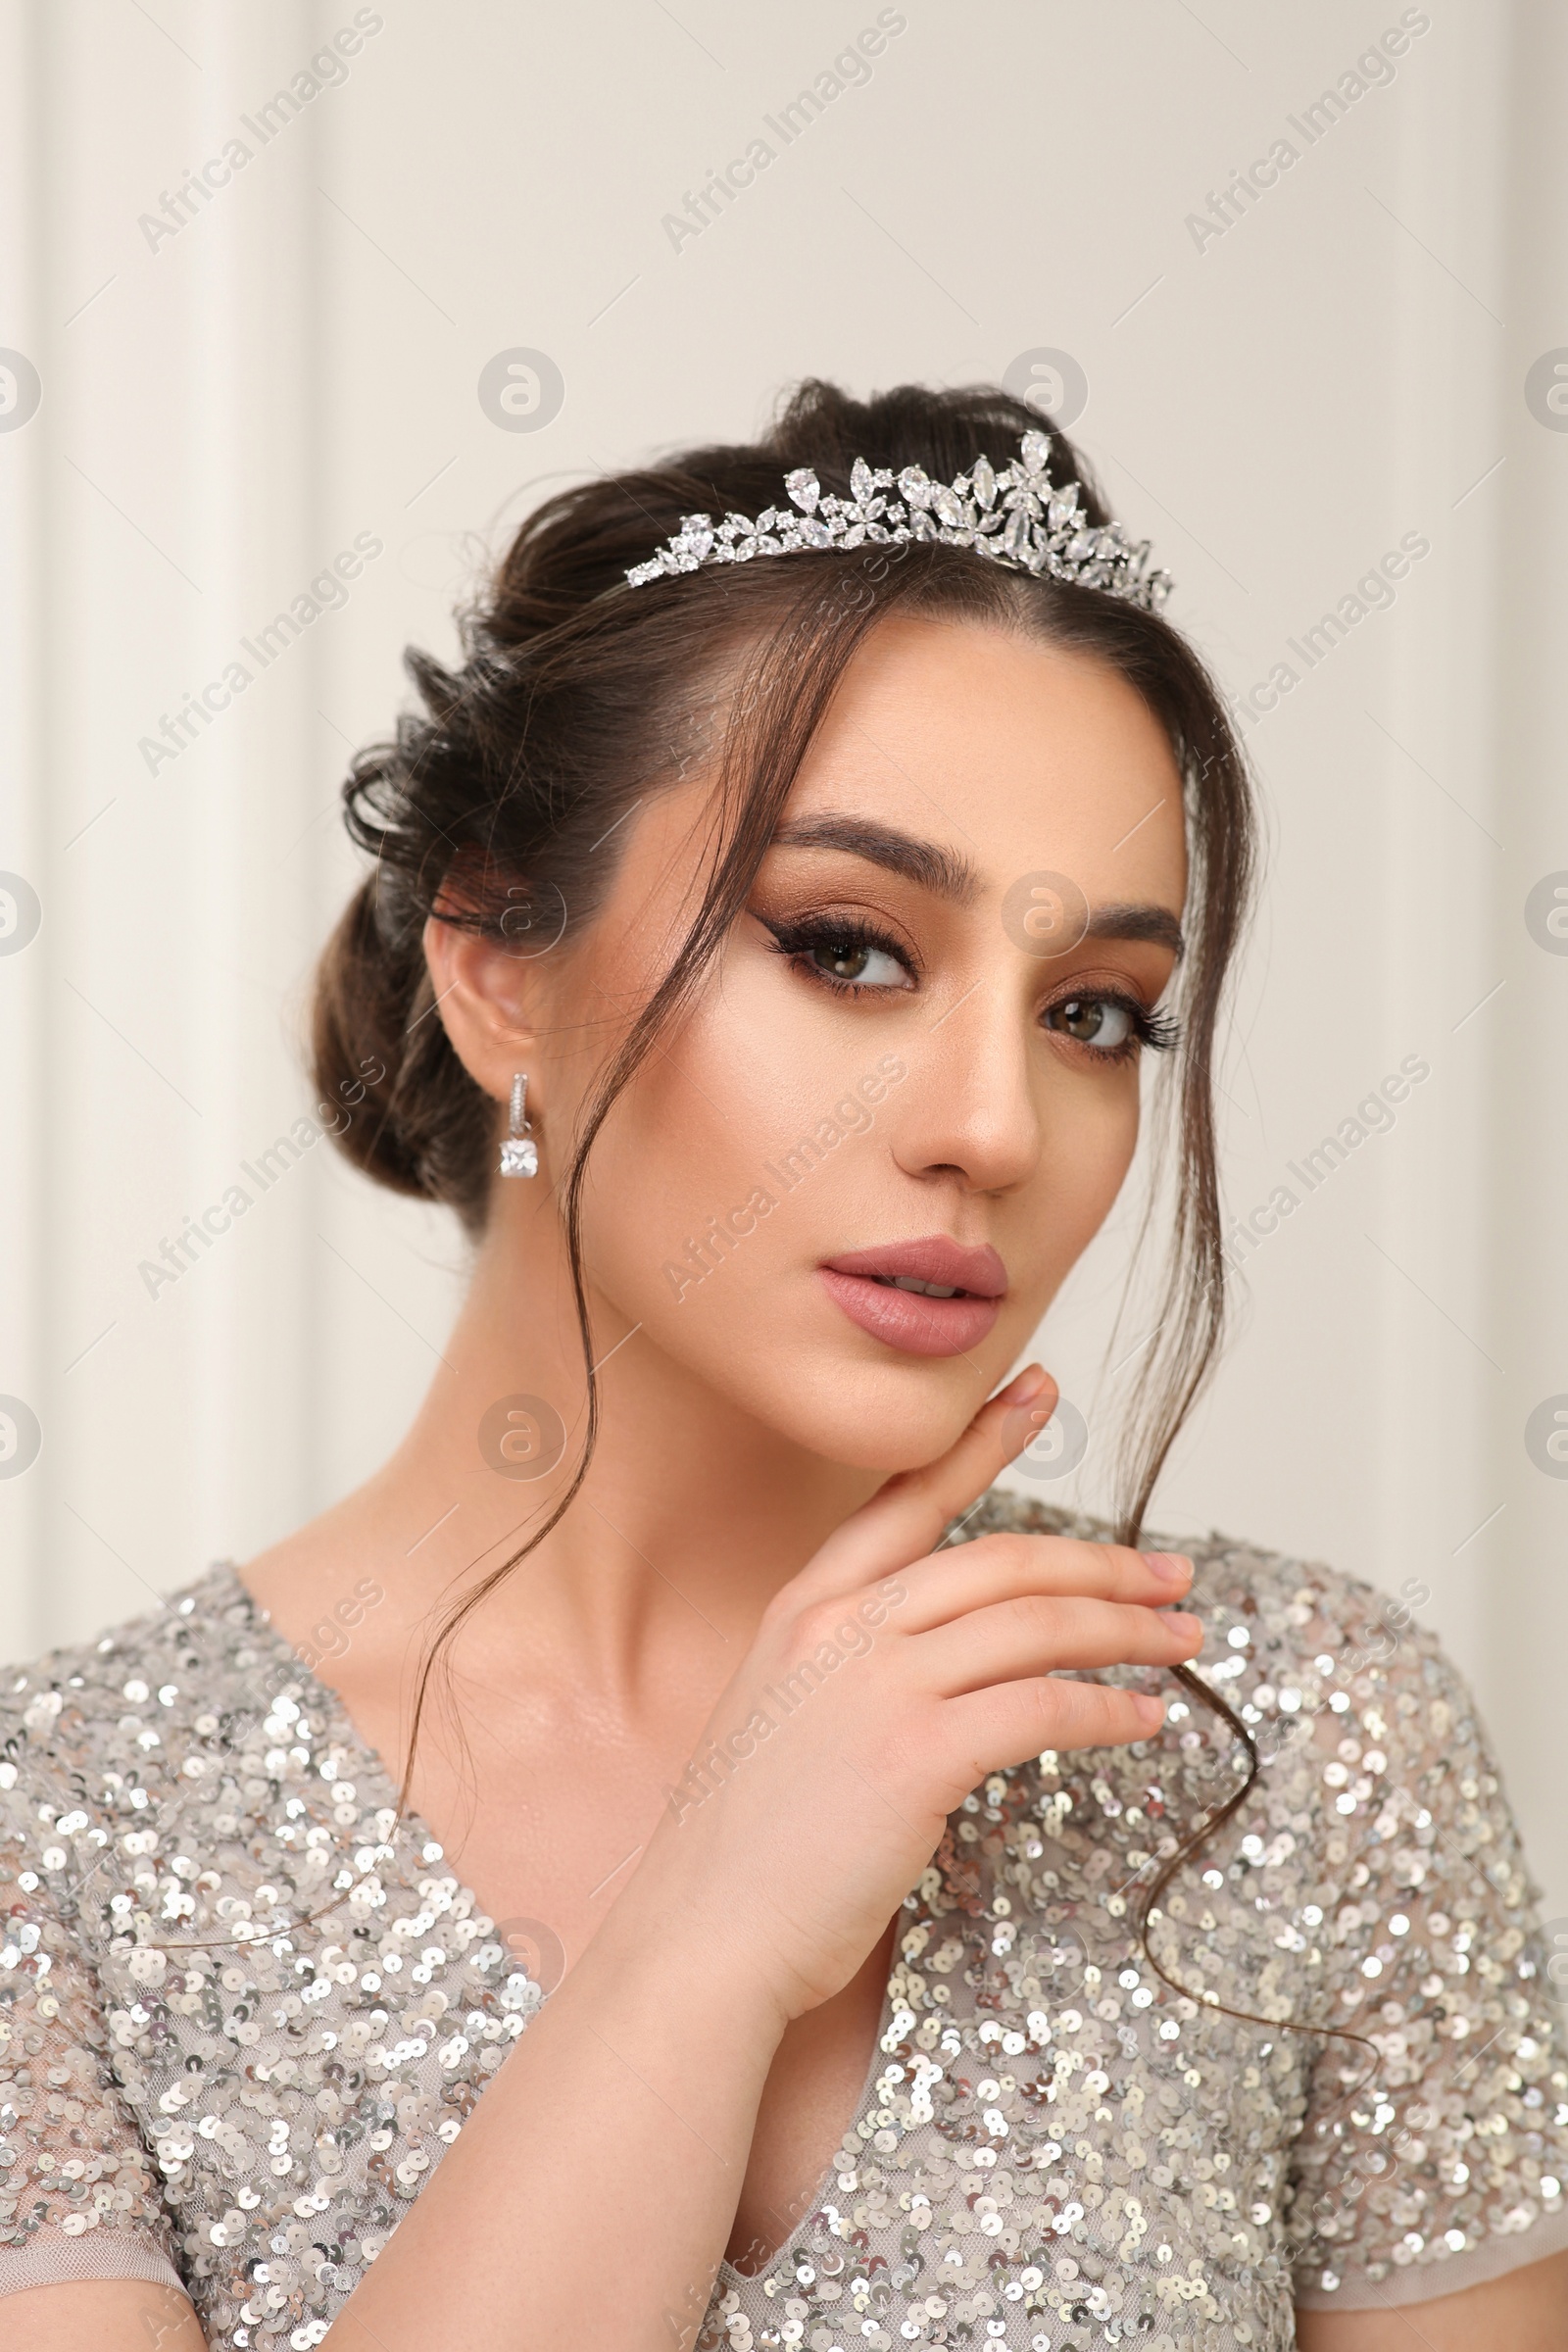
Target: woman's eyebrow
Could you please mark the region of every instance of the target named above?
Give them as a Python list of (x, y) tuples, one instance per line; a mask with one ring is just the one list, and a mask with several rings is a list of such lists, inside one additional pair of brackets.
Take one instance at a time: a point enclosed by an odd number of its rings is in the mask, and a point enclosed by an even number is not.
[(971, 904), (981, 894), (981, 876), (960, 855), (934, 843), (926, 842), (868, 818), (825, 813), (796, 819), (780, 825), (772, 838), (777, 846), (828, 849), (858, 857), (906, 878), (960, 906)]
[(1179, 920), (1165, 907), (1152, 903), (1112, 903), (1096, 909), (1091, 916), (1083, 937), (1147, 942), (1169, 949), (1176, 960), (1180, 961), (1185, 953), (1185, 939)]
[[(785, 821), (772, 836), (775, 846), (832, 850), (855, 856), (903, 876), (958, 906), (971, 905), (983, 890), (980, 874), (962, 856), (940, 845), (921, 840), (872, 819), (825, 813)], [(1093, 911), (1083, 937), (1151, 943), (1167, 949), (1179, 962), (1186, 950), (1180, 922), (1168, 908), (1152, 903), (1110, 903)]]

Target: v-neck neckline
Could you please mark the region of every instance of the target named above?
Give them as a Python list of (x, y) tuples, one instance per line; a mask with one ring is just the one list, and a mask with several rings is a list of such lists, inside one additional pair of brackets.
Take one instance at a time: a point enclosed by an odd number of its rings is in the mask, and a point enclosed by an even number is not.
[[(226, 1579), (236, 1598), (244, 1604), (252, 1628), (289, 1661), (296, 1681), (321, 1694), (316, 1703), (331, 1716), (337, 1744), (355, 1754), (354, 1777), (359, 1784), (372, 1777), (417, 1850), (435, 1844), (445, 1860), (446, 1847), (419, 1814), (398, 1809), (397, 1793), (380, 1753), (361, 1733), (339, 1691), (303, 1663), (242, 1579), (232, 1559), (215, 1562), (215, 1573)], [(901, 1905), (873, 2045), (857, 2106), (841, 2136), (841, 2146), (866, 2117), (895, 2005), (894, 1981), (902, 1964), (902, 1944), (909, 1927), (919, 1921), (924, 1907), (917, 1892), (916, 1907), (906, 1922)], [(803, 2218), (754, 2274), (742, 2274), (723, 2255), (714, 2278), (720, 2286), (741, 2290), (758, 2283), (778, 2262), (792, 2258), (836, 2182), (838, 2166), (832, 2162), (817, 2182)], [(492, 1917), (476, 1891), (460, 1880), (459, 1892), (480, 1916)]]
[[(419, 1814), (400, 1808), (397, 1789), (379, 1751), (363, 1736), (340, 1692), (301, 1660), (295, 1648), (276, 1628), (239, 1574), (231, 1559), (215, 1562), (215, 1573), (226, 1578), (236, 1598), (243, 1603), (255, 1636), (266, 1639), (290, 1665), (291, 1679), (318, 1694), (312, 1702), (332, 1721), (333, 1743), (355, 1755), (354, 1779), (358, 1786), (371, 1780), (386, 1803), (376, 1809), (393, 1811), (398, 1826), (405, 1830), (417, 1849), (434, 1845), (440, 1858), (446, 1860), (446, 1846)], [(479, 1916), (493, 1917), (476, 1891), (460, 1880), (459, 1890)]]

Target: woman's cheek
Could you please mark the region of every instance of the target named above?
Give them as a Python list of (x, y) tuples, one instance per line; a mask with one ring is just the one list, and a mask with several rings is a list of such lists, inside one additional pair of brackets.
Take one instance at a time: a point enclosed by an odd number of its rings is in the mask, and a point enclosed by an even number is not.
[[(1052, 1294), (1102, 1226), (1121, 1191), (1136, 1152), (1141, 1119), (1136, 1067), (1112, 1080), (1097, 1075), (1092, 1093), (1086, 1086), (1050, 1090), (1042, 1114), (1044, 1144), (1036, 1176), (1019, 1202), (1011, 1225), (1019, 1240), (1019, 1264), (1032, 1261), (1043, 1240), (1049, 1258), (1049, 1278)], [(1005, 1258), (1007, 1244), (998, 1241)]]
[(782, 1189), (765, 1168), (774, 1130), (767, 1114), (767, 1075), (756, 1054), (740, 1067), (699, 1061), (690, 1035), (636, 1082), (612, 1112), (595, 1146), (591, 1180), (584, 1197), (584, 1248), (596, 1283), (635, 1319), (656, 1317), (661, 1306), (688, 1308), (698, 1292), (725, 1273), (740, 1255), (763, 1255), (767, 1225)]

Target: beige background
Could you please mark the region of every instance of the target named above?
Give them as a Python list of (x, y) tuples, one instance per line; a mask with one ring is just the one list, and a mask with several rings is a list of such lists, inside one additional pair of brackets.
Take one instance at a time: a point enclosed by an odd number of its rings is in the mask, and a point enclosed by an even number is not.
[[(1251, 1253), (1246, 1324), (1161, 1492), (1155, 1526), (1226, 1530), (1341, 1564), (1392, 1589), (1412, 1578), (1482, 1696), (1553, 1914), (1568, 1914), (1568, 1839), (1558, 1803), (1568, 1487), (1526, 1454), (1526, 1417), (1568, 1386), (1564, 1073), (1568, 962), (1527, 930), (1526, 896), (1568, 862), (1559, 697), (1568, 439), (1526, 405), (1526, 371), (1568, 339), (1565, 20), (1547, 4), (1435, 0), (1396, 69), (1310, 146), (1288, 125), (1402, 13), (1385, 0), (1262, 6), (1236, 0), (910, 0), (868, 79), (843, 91), (703, 233), (674, 243), (662, 220), (877, 18), (868, 0), (535, 7), (382, 0), (358, 56), (183, 226), (152, 246), (139, 223), (345, 24), (351, 5), (13, 0), (0, 11), (0, 339), (39, 369), (42, 407), (0, 440), (5, 662), (0, 863), (37, 891), (43, 927), (0, 961), (6, 1145), (0, 1386), (40, 1417), (40, 1457), (0, 1484), (0, 1653), (19, 1656), (134, 1611), (221, 1553), (249, 1554), (364, 1476), (405, 1426), (456, 1307), (463, 1258), (453, 1225), (370, 1191), (318, 1147), (175, 1284), (150, 1298), (137, 1266), (310, 1104), (293, 1038), (312, 959), (352, 876), (335, 803), (344, 758), (399, 706), (404, 642), (451, 650), (451, 599), (544, 485), (692, 436), (751, 431), (783, 382), (818, 370), (858, 388), (997, 376), (1031, 349), (1070, 352), (1090, 386), (1078, 431), (1125, 514), (1179, 578), (1173, 609), (1239, 698), (1406, 531), (1431, 542), (1397, 591), (1250, 731), (1271, 836), (1268, 889), (1224, 1063), (1227, 1200), (1246, 1213), (1406, 1054), (1431, 1066), (1397, 1115)], [(151, 773), (137, 744), (363, 531), (385, 551), (194, 745)], [(1094, 1381), (1126, 1235), (1118, 1214), (1046, 1327), (1046, 1356), (1101, 1435), (1116, 1389)], [(515, 346), (548, 353), (566, 387), (561, 414), (531, 434), (499, 429), (475, 393), (485, 364)], [(1196, 236), (1187, 218), (1283, 134), (1301, 155), (1222, 235)], [(1096, 1442), (1064, 1494), (1100, 1501), (1104, 1449)]]

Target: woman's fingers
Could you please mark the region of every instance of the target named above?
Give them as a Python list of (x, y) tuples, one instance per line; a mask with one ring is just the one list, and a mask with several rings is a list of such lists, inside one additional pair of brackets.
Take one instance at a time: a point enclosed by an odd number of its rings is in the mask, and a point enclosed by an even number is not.
[(964, 1794), (977, 1786), (989, 1771), (1013, 1767), (1049, 1748), (1063, 1751), (1125, 1744), (1152, 1737), (1163, 1720), (1165, 1702), (1152, 1695), (1132, 1692), (1102, 1684), (1047, 1677), (1002, 1683), (948, 1702), (944, 1710), (944, 1746), (954, 1765), (954, 1783)]
[(1070, 1595), (1049, 1597), (1025, 1596), (976, 1610), (913, 1639), (900, 1664), (915, 1677), (921, 1690), (944, 1698), (969, 1693), (1004, 1681), (1033, 1679), (1044, 1673), (1097, 1669), (1120, 1664), (1169, 1666), (1196, 1656), (1202, 1645), (1202, 1626), (1195, 1616)]
[(948, 1451), (932, 1463), (895, 1476), (828, 1539), (797, 1581), (801, 1598), (818, 1598), (848, 1591), (894, 1571), (929, 1552), (951, 1522), (976, 1503), (998, 1476), (1048, 1421), (1057, 1399), (1055, 1384), (1040, 1365), (1031, 1365), (982, 1407)]
[(1146, 1554), (1130, 1548), (1067, 1538), (1009, 1531), (942, 1549), (899, 1572), (906, 1596), (889, 1615), (898, 1632), (912, 1636), (997, 1602), (1031, 1595), (1074, 1594), (1159, 1609), (1184, 1598), (1192, 1581), (1192, 1562), (1178, 1555)]

